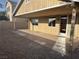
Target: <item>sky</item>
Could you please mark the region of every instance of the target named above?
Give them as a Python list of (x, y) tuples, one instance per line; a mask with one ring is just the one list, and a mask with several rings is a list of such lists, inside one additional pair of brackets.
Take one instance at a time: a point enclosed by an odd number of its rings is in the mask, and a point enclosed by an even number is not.
[(1, 3), (3, 7), (1, 9), (0, 7), (0, 11), (4, 11), (5, 10), (5, 6), (6, 0), (0, 0), (0, 5)]
[[(1, 9), (0, 7), (0, 11), (5, 11), (5, 8), (6, 0), (0, 0), (0, 5), (1, 3), (3, 7)], [(20, 0), (11, 0), (17, 2)]]

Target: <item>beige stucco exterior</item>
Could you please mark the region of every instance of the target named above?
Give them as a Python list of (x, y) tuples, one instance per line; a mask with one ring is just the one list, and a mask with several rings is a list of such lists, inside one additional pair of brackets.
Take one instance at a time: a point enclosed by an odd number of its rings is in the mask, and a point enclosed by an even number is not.
[(75, 36), (77, 40), (79, 37), (79, 25), (78, 23), (75, 27)]
[[(55, 27), (49, 26), (48, 25), (48, 19), (50, 18), (39, 18), (38, 17), (39, 21), (38, 25), (32, 25), (32, 22), (30, 18), (30, 30), (33, 31), (45, 33), (57, 36), (59, 36), (60, 32), (60, 20), (58, 18), (56, 21), (56, 26)], [(79, 17), (76, 22), (77, 22), (75, 25), (75, 29), (74, 33), (75, 37), (73, 38), (78, 39), (79, 39)], [(71, 21), (70, 17), (67, 21), (66, 28), (66, 33), (65, 33), (68, 38), (70, 37), (70, 32), (71, 28), (70, 19)]]
[[(45, 18), (39, 18), (38, 17), (39, 21), (38, 25), (32, 25), (32, 23), (30, 23), (30, 30), (34, 31), (41, 32), (53, 35), (58, 35), (59, 33), (59, 27), (60, 29), (59, 24), (59, 20), (57, 18), (56, 22), (56, 26), (55, 27), (49, 26), (48, 25), (48, 19), (50, 18), (45, 17), (47, 18), (43, 17)], [(31, 21), (30, 20), (30, 22), (31, 22)]]
[[(16, 12), (15, 16), (24, 16), (28, 17), (29, 23), (30, 21), (29, 26), (29, 30), (41, 32), (53, 35), (57, 35), (57, 37), (60, 33), (60, 18), (57, 18), (62, 16), (64, 16), (62, 15), (68, 16), (66, 27), (66, 33), (65, 33), (68, 38), (70, 35), (71, 25), (70, 21), (71, 23), (71, 19), (70, 16), (72, 12), (72, 9), (70, 3), (63, 2), (59, 0), (30, 0), (29, 2), (25, 2), (27, 1), (25, 0), (24, 1), (17, 12)], [(52, 17), (55, 16), (57, 17), (56, 21), (56, 25), (57, 26), (53, 27), (48, 26), (48, 18), (51, 17)], [(75, 38), (78, 38), (79, 36), (79, 17), (76, 22), (78, 22), (75, 26), (75, 33), (74, 31)], [(39, 20), (38, 27), (37, 25), (33, 26), (32, 23), (32, 19), (37, 17)], [(77, 11), (79, 11), (79, 8), (77, 8)]]
[(75, 28), (75, 32), (74, 33), (76, 34), (74, 34), (77, 40), (79, 37), (79, 14), (77, 17)]

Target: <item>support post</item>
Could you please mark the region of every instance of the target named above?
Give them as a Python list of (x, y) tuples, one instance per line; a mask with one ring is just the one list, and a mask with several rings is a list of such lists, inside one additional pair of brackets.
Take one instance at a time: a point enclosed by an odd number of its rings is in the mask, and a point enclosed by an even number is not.
[(71, 56), (72, 56), (73, 46), (74, 34), (75, 27), (76, 19), (76, 8), (75, 3), (76, 2), (72, 1), (72, 14), (71, 25), (70, 38), (69, 43), (70, 41), (70, 47), (69, 48)]
[(14, 26), (13, 24), (14, 27), (14, 31), (16, 28), (16, 18), (14, 18)]

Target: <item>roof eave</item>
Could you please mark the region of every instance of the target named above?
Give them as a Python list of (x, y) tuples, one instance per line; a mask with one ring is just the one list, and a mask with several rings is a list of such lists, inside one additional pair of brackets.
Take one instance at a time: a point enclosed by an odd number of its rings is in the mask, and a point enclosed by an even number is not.
[(17, 15), (14, 16), (17, 16), (24, 15), (25, 14), (29, 14), (41, 11), (50, 9), (55, 8), (61, 7), (67, 5), (71, 5), (70, 1), (69, 3), (65, 3), (60, 5), (53, 6), (41, 9), (28, 12), (25, 12), (21, 14)]
[(13, 12), (13, 16), (15, 16), (15, 15), (18, 10), (20, 6), (24, 0), (19, 0), (19, 1), (15, 8)]

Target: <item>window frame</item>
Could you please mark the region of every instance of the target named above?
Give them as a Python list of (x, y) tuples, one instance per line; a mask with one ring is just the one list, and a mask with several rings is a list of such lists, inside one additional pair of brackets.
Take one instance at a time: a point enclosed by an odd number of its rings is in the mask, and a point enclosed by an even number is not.
[(39, 19), (32, 19), (32, 25), (38, 25), (39, 21)]
[(26, 4), (30, 2), (30, 0), (26, 0)]
[(52, 17), (48, 19), (48, 26), (53, 27), (57, 26), (56, 25), (56, 17)]

